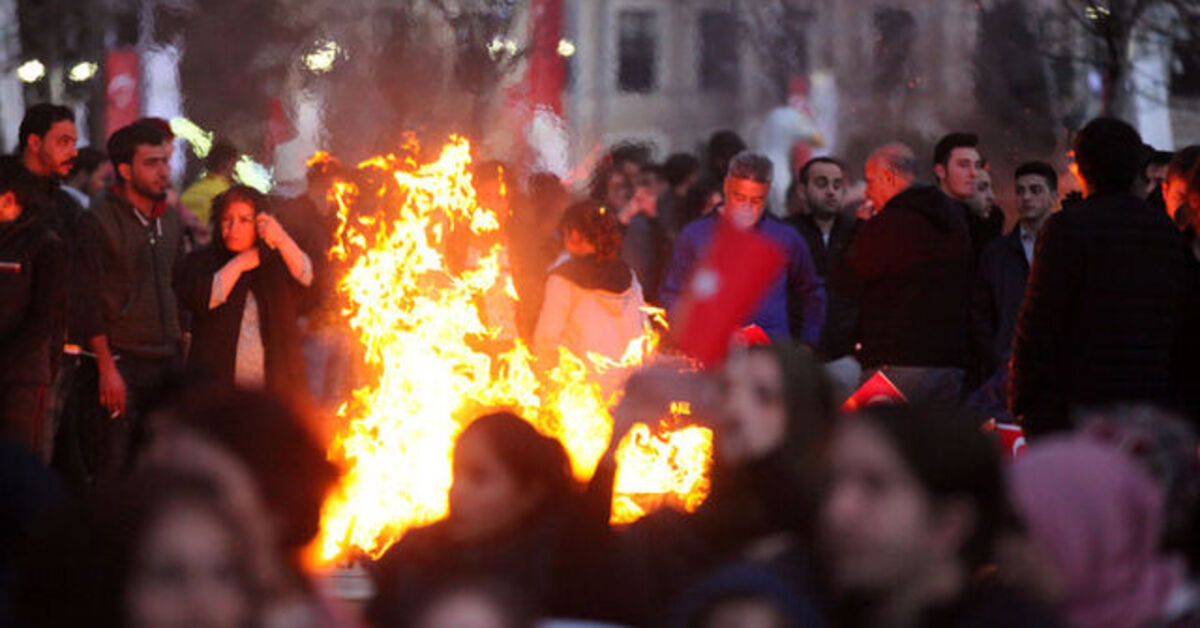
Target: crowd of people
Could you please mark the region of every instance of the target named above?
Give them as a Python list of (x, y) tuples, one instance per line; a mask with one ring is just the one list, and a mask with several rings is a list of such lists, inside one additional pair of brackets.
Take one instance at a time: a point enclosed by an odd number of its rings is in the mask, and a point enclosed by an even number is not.
[[(723, 363), (697, 370), (668, 339), (661, 360), (605, 387), (621, 391), (608, 448), (587, 484), (576, 482), (564, 446), (509, 410), (478, 416), (457, 436), (447, 518), (409, 532), (368, 566), (375, 592), (366, 603), (335, 599), (310, 558), (324, 500), (340, 473), (326, 458), (319, 414), (344, 400), (355, 371), (353, 350), (336, 324), (338, 267), (327, 257), (337, 224), (328, 190), (355, 173), (329, 158), (312, 162), (306, 192), (291, 199), (268, 195), (235, 181), (236, 148), (218, 141), (200, 179), (177, 195), (169, 179), (174, 137), (165, 121), (147, 117), (115, 131), (103, 150), (79, 148), (74, 116), (66, 107), (42, 103), (27, 110), (16, 155), (0, 159), (0, 517), (0, 626), (416, 626), (424, 628), (518, 627), (593, 622), (639, 626), (1063, 626), (1097, 628), (1200, 626), (1200, 262), (1195, 211), (1200, 208), (1200, 145), (1169, 153), (1151, 150), (1125, 121), (1099, 117), (1078, 132), (1072, 151), (1084, 193), (1065, 194), (1065, 171), (1037, 159), (997, 173), (977, 135), (955, 132), (938, 140), (928, 163), (936, 181), (921, 183), (918, 153), (896, 142), (875, 149), (857, 171), (832, 154), (796, 164), (785, 207), (768, 207), (776, 166), (729, 131), (716, 133), (700, 157), (680, 152), (656, 164), (646, 145), (620, 144), (602, 157), (581, 196), (549, 172), (518, 180), (504, 163), (479, 161), (473, 171), (479, 201), (497, 212), (518, 299), (510, 330), (543, 357), (563, 348), (618, 358), (649, 322), (646, 304), (671, 310), (684, 298), (721, 229), (753, 232), (779, 252), (783, 263), (743, 322), (742, 340)], [(709, 495), (693, 514), (666, 506), (629, 525), (610, 525), (618, 444), (634, 424), (681, 403), (715, 433)], [(841, 405), (861, 384), (882, 374), (904, 401), (844, 413)], [(1003, 174), (1013, 181), (1015, 223), (1008, 233), (991, 184)], [(1029, 446), (1014, 457), (996, 438), (996, 424), (1020, 425)], [(469, 264), (470, 253), (446, 251), (450, 264)]]

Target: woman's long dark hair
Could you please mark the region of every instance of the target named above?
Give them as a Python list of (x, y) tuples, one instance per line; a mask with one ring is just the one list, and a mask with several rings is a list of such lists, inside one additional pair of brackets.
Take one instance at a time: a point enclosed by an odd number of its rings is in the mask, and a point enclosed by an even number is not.
[(586, 200), (571, 205), (566, 211), (560, 224), (560, 230), (565, 238), (571, 231), (575, 231), (596, 248), (595, 256), (598, 262), (607, 263), (617, 260), (620, 256), (622, 245), (621, 227), (613, 210), (596, 201)]
[(234, 202), (242, 202), (251, 206), (256, 217), (260, 214), (267, 212), (268, 208), (267, 196), (250, 186), (239, 184), (231, 187), (214, 198), (211, 208), (211, 215), (212, 247), (221, 251), (227, 251), (221, 228), (222, 216)]
[(470, 435), (477, 435), (485, 440), (492, 451), (523, 488), (534, 489), (540, 486), (544, 493), (543, 501), (533, 510), (538, 511), (564, 504), (574, 495), (576, 486), (571, 473), (570, 462), (565, 450), (558, 440), (541, 434), (529, 423), (510, 412), (498, 412), (480, 417), (470, 424), (459, 437), (460, 441)]

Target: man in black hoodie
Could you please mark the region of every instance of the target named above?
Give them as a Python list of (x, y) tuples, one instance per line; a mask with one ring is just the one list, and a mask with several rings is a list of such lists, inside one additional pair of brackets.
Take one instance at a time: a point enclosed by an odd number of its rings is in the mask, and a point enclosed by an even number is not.
[(1071, 429), (1071, 414), (1081, 407), (1122, 402), (1173, 403), (1176, 399), (1174, 352), (1181, 337), (1181, 324), (1185, 295), (1185, 256), (1180, 234), (1168, 216), (1149, 207), (1132, 189), (1143, 161), (1140, 135), (1128, 123), (1112, 118), (1096, 118), (1081, 130), (1075, 141), (1076, 160), (1088, 191), (1087, 199), (1067, 207), (1049, 219), (1038, 238), (1032, 269), (1016, 327), (1009, 390), (1010, 413), (1022, 420), (1027, 435), (1032, 438), (1049, 432)]
[(51, 354), (58, 349), (58, 333), (66, 295), (65, 284), (67, 268), (63, 243), (32, 207), (36, 194), (15, 158), (0, 158), (0, 436), (21, 443), (40, 455), (43, 451), (44, 419), (49, 387), (52, 380)]
[(917, 184), (892, 197), (876, 216), (862, 224), (835, 279), (841, 291), (859, 302), (858, 335), (861, 345), (859, 356), (866, 377), (881, 369), (911, 401), (956, 402), (961, 394), (967, 359), (967, 317), (974, 256), (964, 205), (931, 186)]

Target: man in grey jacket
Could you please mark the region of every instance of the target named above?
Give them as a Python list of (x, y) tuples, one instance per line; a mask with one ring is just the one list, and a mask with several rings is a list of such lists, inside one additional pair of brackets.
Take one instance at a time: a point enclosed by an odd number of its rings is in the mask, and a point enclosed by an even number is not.
[(169, 187), (169, 158), (165, 132), (154, 125), (138, 121), (114, 132), (107, 146), (118, 183), (94, 209), (101, 256), (100, 290), (105, 342), (96, 343), (101, 402), (112, 419), (98, 429), (97, 473), (101, 478), (114, 476), (127, 466), (131, 442), (141, 430), (142, 411), (147, 397), (180, 362), (182, 334), (171, 280), (176, 266), (184, 254), (183, 225), (177, 213), (166, 211), (166, 194)]

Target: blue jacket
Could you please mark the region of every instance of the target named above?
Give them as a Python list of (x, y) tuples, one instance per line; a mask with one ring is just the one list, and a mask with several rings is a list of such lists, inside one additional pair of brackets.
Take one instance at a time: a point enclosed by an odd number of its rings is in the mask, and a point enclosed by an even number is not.
[[(789, 289), (795, 295), (794, 304), (801, 309), (801, 337), (796, 340), (815, 347), (820, 338), (825, 316), (826, 296), (823, 281), (817, 273), (812, 257), (802, 236), (791, 226), (769, 215), (764, 215), (755, 228), (758, 233), (771, 239), (782, 247), (786, 255), (786, 273), (779, 276), (771, 285), (757, 311), (745, 324), (758, 324), (771, 339), (790, 340), (788, 301)], [(676, 240), (673, 257), (660, 297), (669, 310), (684, 289), (696, 261), (705, 254), (720, 219), (718, 210), (689, 223)]]

